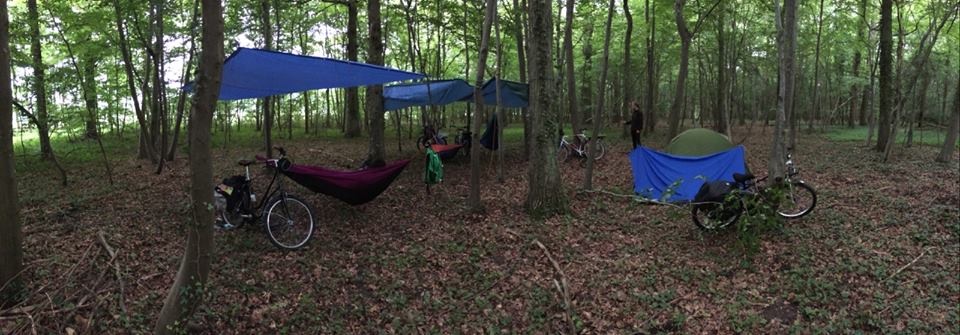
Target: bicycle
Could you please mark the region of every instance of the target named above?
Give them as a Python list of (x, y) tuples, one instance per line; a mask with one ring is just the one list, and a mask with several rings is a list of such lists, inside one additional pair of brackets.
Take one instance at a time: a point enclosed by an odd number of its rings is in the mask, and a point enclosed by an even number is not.
[[(714, 230), (724, 228), (738, 221), (741, 215), (747, 210), (744, 200), (748, 197), (759, 197), (761, 201), (773, 201), (763, 197), (766, 185), (762, 186), (758, 183), (765, 181), (767, 177), (758, 179), (752, 174), (743, 174), (735, 173), (733, 176), (734, 182), (725, 184), (731, 189), (727, 192), (723, 192), (722, 199), (706, 202), (700, 202), (693, 205), (691, 212), (694, 223), (703, 230)], [(775, 206), (778, 215), (786, 219), (794, 219), (802, 217), (810, 213), (816, 205), (817, 199), (817, 193), (812, 187), (799, 178), (799, 171), (795, 166), (790, 154), (788, 154), (786, 163), (787, 173), (783, 181), (786, 188), (783, 200)]]
[[(589, 145), (591, 138), (585, 135), (584, 133), (587, 129), (581, 129), (580, 133), (575, 135), (575, 141), (573, 142), (568, 141), (566, 136), (561, 133), (561, 137), (558, 152), (558, 159), (563, 162), (569, 160), (571, 156), (575, 156), (584, 160), (588, 157)], [(597, 135), (597, 146), (594, 160), (599, 160), (605, 155), (604, 135)]]
[(457, 127), (457, 133), (454, 138), (455, 144), (463, 145), (462, 146), (464, 150), (460, 150), (464, 156), (469, 156), (472, 143), (472, 132), (470, 132), (468, 126), (462, 127)]
[[(259, 220), (264, 227), (271, 243), (280, 249), (295, 250), (304, 247), (312, 237), (315, 226), (315, 217), (313, 209), (301, 198), (286, 191), (283, 186), (283, 178), (278, 178), (282, 171), (289, 169), (292, 164), (282, 147), (274, 147), (280, 154), (280, 158), (276, 159), (241, 160), (237, 163), (245, 168), (245, 174), (230, 177), (215, 187), (215, 198), (219, 212), (218, 219), (222, 228), (226, 230), (235, 229), (247, 223), (253, 223)], [(261, 201), (257, 203), (256, 195), (252, 189), (252, 180), (249, 166), (262, 160), (265, 168), (273, 171), (273, 176)]]
[(446, 134), (441, 133), (436, 130), (432, 125), (424, 125), (422, 128), (422, 135), (418, 137), (416, 141), (418, 150), (422, 151), (428, 147), (433, 144), (447, 144), (447, 138)]

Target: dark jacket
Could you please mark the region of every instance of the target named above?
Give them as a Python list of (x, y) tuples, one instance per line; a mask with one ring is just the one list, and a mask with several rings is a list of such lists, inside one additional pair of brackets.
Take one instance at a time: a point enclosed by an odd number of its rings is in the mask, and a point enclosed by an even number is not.
[(634, 110), (632, 114), (632, 118), (630, 122), (631, 128), (631, 132), (642, 131), (643, 127), (643, 117), (642, 113), (638, 110)]

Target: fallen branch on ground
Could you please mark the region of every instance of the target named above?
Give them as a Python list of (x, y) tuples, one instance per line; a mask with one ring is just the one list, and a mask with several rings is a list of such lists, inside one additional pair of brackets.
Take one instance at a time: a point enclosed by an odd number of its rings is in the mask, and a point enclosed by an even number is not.
[(928, 250), (933, 249), (933, 247), (926, 247), (928, 248), (924, 248), (922, 252), (915, 258), (912, 261), (900, 268), (893, 274), (882, 282), (880, 283), (886, 282), (890, 280), (918, 261), (920, 258), (926, 254)]
[(537, 245), (543, 252), (556, 271), (556, 278), (554, 279), (554, 283), (561, 295), (563, 300), (565, 312), (564, 315), (564, 320), (569, 325), (569, 334), (577, 334), (576, 327), (572, 320), (573, 310), (572, 305), (570, 300), (569, 287), (565, 274), (557, 261), (553, 257), (547, 248), (538, 240), (534, 238), (533, 243)]

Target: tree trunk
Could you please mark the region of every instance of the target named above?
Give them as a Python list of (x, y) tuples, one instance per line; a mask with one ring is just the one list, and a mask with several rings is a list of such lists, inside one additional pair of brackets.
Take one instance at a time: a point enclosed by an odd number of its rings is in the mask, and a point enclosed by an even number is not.
[(671, 106), (671, 110), (669, 118), (669, 129), (668, 140), (676, 136), (678, 131), (682, 105), (684, 101), (685, 82), (688, 74), (689, 58), (689, 51), (691, 39), (683, 14), (683, 8), (685, 4), (685, 0), (677, 0), (674, 7), (675, 16), (678, 33), (681, 42), (680, 51), (678, 76), (676, 82), (676, 86), (674, 100)]
[(714, 110), (715, 128), (719, 133), (729, 135), (728, 126), (725, 115), (727, 113), (726, 106), (726, 57), (725, 48), (724, 25), (724, 10), (721, 6), (717, 22), (717, 41), (718, 45), (717, 56), (717, 87), (715, 100), (716, 105)]
[(954, 151), (957, 147), (958, 135), (960, 132), (960, 82), (956, 87), (953, 104), (952, 115), (945, 141), (936, 159), (939, 162), (949, 162), (953, 160), (954, 156)]
[[(356, 137), (361, 135), (359, 96), (357, 88), (346, 88), (346, 112), (344, 116), (345, 128), (345, 137), (350, 138)], [(347, 0), (348, 16), (347, 37), (348, 39), (346, 48), (347, 54), (347, 59), (351, 61), (358, 61), (358, 9), (357, 0)]]
[[(619, 76), (621, 81), (621, 87), (623, 91), (622, 98), (622, 103), (620, 115), (623, 116), (617, 123), (622, 122), (630, 113), (630, 105), (634, 100), (633, 84), (634, 80), (633, 76), (631, 55), (633, 27), (633, 18), (629, 6), (629, 1), (623, 1), (622, 4), (627, 25), (624, 40), (623, 66), (621, 75)], [(624, 138), (628, 136), (628, 126), (621, 126)]]
[(773, 144), (768, 161), (768, 175), (774, 181), (782, 180), (785, 175), (785, 161), (787, 150), (784, 145), (785, 138), (786, 118), (792, 108), (793, 92), (793, 83), (795, 78), (796, 28), (796, 20), (797, 0), (785, 0), (782, 16), (779, 0), (774, 0), (775, 6), (775, 19), (778, 32), (777, 39), (779, 59), (779, 82), (775, 128), (773, 136)]
[(153, 104), (152, 110), (157, 120), (158, 131), (153, 134), (159, 136), (158, 161), (157, 174), (161, 173), (164, 165), (165, 155), (163, 155), (167, 150), (168, 144), (167, 103), (165, 85), (165, 74), (164, 65), (165, 53), (163, 40), (164, 38), (164, 9), (165, 5), (163, 0), (153, 0), (152, 5), (154, 8), (155, 41), (152, 51), (152, 58), (154, 67)]
[[(192, 75), (193, 63), (195, 52), (196, 28), (198, 24), (199, 10), (199, 0), (194, 1), (193, 13), (190, 25), (190, 31), (191, 31), (189, 43), (190, 45), (185, 69), (181, 77), (181, 86), (186, 84)], [(167, 160), (170, 161), (174, 160), (178, 144), (186, 99), (186, 92), (179, 89), (176, 108), (176, 117), (170, 149), (167, 155)], [(259, 131), (259, 119), (257, 122)], [(239, 125), (239, 117), (238, 122)]]
[(923, 111), (926, 107), (926, 100), (927, 92), (932, 74), (923, 71), (920, 89), (917, 96), (917, 107), (908, 119), (908, 129), (906, 142), (906, 146), (910, 148), (913, 144), (914, 126), (922, 121)]
[(175, 281), (168, 294), (154, 330), (158, 334), (172, 334), (186, 332), (186, 326), (190, 318), (209, 291), (207, 287), (213, 255), (213, 224), (214, 220), (213, 195), (210, 189), (210, 183), (213, 179), (211, 153), (210, 128), (220, 89), (223, 61), (224, 24), (220, 0), (202, 0), (202, 30), (201, 57), (196, 88), (192, 103), (188, 134), (190, 143), (189, 163), (191, 174), (191, 220), (187, 226), (187, 242)]
[[(474, 145), (471, 146), (470, 158), (470, 187), (468, 201), (468, 206), (471, 211), (477, 212), (482, 210), (480, 190), (480, 131), (483, 115), (481, 112), (483, 104), (483, 99), (482, 86), (485, 73), (487, 59), (489, 51), (489, 43), (491, 27), (494, 16), (496, 12), (497, 0), (486, 0), (486, 5), (481, 34), (481, 41), (477, 65), (476, 77), (474, 91), (474, 105), (478, 108), (473, 116), (472, 125), (473, 132), (471, 141)], [(498, 120), (499, 124), (504, 120)]]
[[(365, 107), (366, 113), (369, 117), (370, 127), (370, 140), (368, 154), (365, 164), (367, 166), (381, 166), (385, 165), (384, 157), (385, 153), (384, 135), (385, 129), (383, 91), (383, 85), (373, 85), (367, 87), (365, 91)], [(384, 50), (382, 34), (381, 9), (380, 0), (367, 0), (368, 38), (367, 63), (375, 65), (384, 65)]]
[[(582, 84), (581, 99), (582, 101), (581, 108), (574, 111), (574, 114), (570, 114), (572, 130), (573, 134), (578, 134), (584, 127), (584, 117), (581, 113), (581, 109), (583, 110), (588, 112), (597, 107), (593, 105), (592, 98), (594, 94), (590, 77), (592, 70), (592, 58), (594, 54), (593, 43), (593, 24), (592, 13), (585, 14), (588, 21), (585, 25), (582, 38), (581, 39), (583, 44), (582, 51), (584, 62), (581, 68), (581, 80)], [(571, 92), (566, 92), (566, 94), (571, 94)]]
[[(859, 84), (852, 84), (850, 92), (850, 106), (847, 118), (847, 128), (853, 128), (856, 123), (856, 112), (859, 108), (858, 106)], [(854, 55), (852, 73), (853, 78), (859, 78), (859, 71), (862, 54), (858, 49)]]
[(7, 2), (3, 1), (0, 5), (0, 194), (5, 195), (0, 198), (0, 232), (0, 309), (12, 306), (20, 302), (24, 288), (21, 276), (23, 269), (23, 259), (22, 244), (23, 236), (19, 213), (18, 192), (15, 171), (12, 122), (13, 118), (13, 99), (11, 82), (11, 61), (9, 33), (9, 23)]
[(150, 138), (149, 132), (143, 107), (140, 100), (138, 100), (138, 95), (135, 81), (136, 80), (133, 68), (134, 66), (131, 53), (127, 42), (126, 33), (124, 22), (121, 12), (121, 6), (119, 0), (113, 0), (116, 22), (118, 33), (119, 48), (123, 59), (127, 80), (127, 84), (131, 97), (139, 127), (140, 146), (139, 149), (140, 153), (139, 158), (148, 158), (155, 157), (153, 148), (146, 139)]
[(813, 94), (813, 109), (809, 116), (808, 125), (808, 132), (812, 133), (814, 130), (814, 124), (820, 115), (821, 104), (819, 95), (820, 91), (820, 61), (821, 41), (823, 22), (824, 1), (820, 0), (819, 9), (817, 34), (816, 39), (815, 52)]
[(892, 40), (892, 10), (893, 0), (881, 0), (880, 36), (879, 71), (879, 119), (876, 150), (879, 152), (883, 152), (891, 132), (891, 122), (893, 90), (893, 82), (892, 63), (893, 59)]
[[(645, 100), (645, 111), (644, 116), (646, 119), (644, 123), (645, 128), (644, 132), (651, 133), (656, 127), (656, 113), (655, 104), (656, 86), (658, 85), (655, 81), (655, 61), (654, 56), (656, 25), (655, 16), (656, 1), (654, 4), (646, 9), (645, 16), (648, 21), (649, 25), (648, 29), (649, 33), (646, 43), (646, 74), (647, 80)], [(646, 3), (649, 5), (649, 1)]]
[[(520, 4), (518, 0), (513, 0), (514, 12), (514, 20), (515, 24), (514, 37), (517, 45), (518, 69), (520, 82), (527, 83), (527, 68), (524, 42), (525, 38), (525, 31), (522, 17), (522, 13), (526, 11)], [(523, 152), (523, 156), (525, 160), (529, 160), (530, 154), (531, 133), (529, 123), (529, 113), (527, 108), (521, 108), (523, 127), (523, 141), (524, 145)]]
[(530, 36), (538, 36), (529, 41), (528, 53), (530, 88), (530, 126), (532, 138), (530, 162), (528, 166), (528, 192), (525, 204), (528, 213), (534, 216), (547, 216), (565, 211), (566, 199), (563, 191), (556, 157), (558, 126), (559, 119), (554, 104), (554, 74), (551, 67), (552, 57), (552, 13), (550, 0), (529, 0), (528, 16)]
[(610, 0), (608, 10), (605, 28), (604, 39), (604, 44), (602, 60), (600, 81), (598, 87), (597, 107), (593, 110), (593, 130), (589, 144), (589, 151), (587, 159), (583, 189), (588, 190), (592, 190), (592, 180), (595, 163), (594, 157), (598, 149), (597, 147), (598, 137), (602, 128), (602, 112), (604, 109), (607, 76), (609, 65), (609, 52), (610, 46), (612, 21), (615, 5), (615, 0)]
[[(565, 72), (567, 108), (568, 113), (571, 117), (572, 130), (574, 134), (579, 133), (582, 119), (579, 114), (580, 108), (577, 98), (576, 89), (576, 76), (574, 60), (573, 37), (572, 38), (575, 0), (566, 0), (566, 7), (564, 35), (563, 45)], [(589, 60), (588, 51), (590, 47), (589, 42), (585, 42), (584, 51), (585, 60), (589, 65)], [(588, 95), (592, 92), (585, 91)]]
[(84, 136), (89, 139), (95, 139), (99, 138), (98, 125), (97, 87), (96, 78), (96, 60), (88, 57), (85, 61), (84, 59), (83, 74), (81, 74), (84, 78), (83, 83), (87, 88), (84, 96), (85, 106), (87, 110), (87, 117), (85, 121), (85, 132)]
[(39, 26), (39, 14), (36, 0), (28, 0), (28, 16), (31, 44), (32, 65), (34, 77), (33, 86), (33, 90), (36, 100), (36, 110), (31, 119), (38, 129), (41, 150), (41, 154), (43, 158), (52, 162), (58, 170), (61, 176), (62, 181), (62, 185), (67, 186), (67, 181), (66, 172), (59, 163), (54, 153), (50, 142), (49, 127), (50, 127), (47, 106), (47, 100), (45, 82), (45, 66), (43, 62), (42, 56)]
[(43, 63), (41, 47), (41, 38), (39, 26), (39, 14), (37, 0), (27, 0), (28, 12), (28, 18), (30, 34), (32, 63), (34, 80), (33, 81), (33, 92), (36, 98), (35, 122), (38, 129), (41, 153), (44, 159), (50, 159), (53, 154), (50, 142), (49, 129), (49, 122), (47, 108), (47, 101), (45, 83), (45, 67)]
[[(273, 123), (274, 121), (272, 97), (267, 96), (262, 99), (263, 123), (263, 131), (265, 150), (267, 158), (272, 158), (273, 151), (272, 138)], [(270, 6), (271, 0), (260, 0), (260, 27), (262, 36), (264, 39), (264, 49), (269, 50), (273, 50), (273, 31), (270, 18)]]

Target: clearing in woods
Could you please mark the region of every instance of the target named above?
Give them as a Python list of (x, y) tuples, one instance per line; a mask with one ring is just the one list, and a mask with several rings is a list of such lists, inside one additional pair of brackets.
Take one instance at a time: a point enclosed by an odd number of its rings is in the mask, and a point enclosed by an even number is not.
[[(506, 182), (497, 184), (494, 162), (484, 153), (483, 214), (466, 214), (469, 162), (462, 157), (445, 163), (444, 182), (427, 195), (422, 181), (423, 161), (405, 138), (403, 152), (397, 152), (396, 137), (387, 136), (388, 159), (414, 157), (413, 163), (385, 193), (367, 205), (352, 207), (289, 182), (289, 187), (312, 204), (321, 221), (307, 249), (289, 253), (279, 252), (258, 228), (216, 232), (212, 288), (190, 331), (206, 333), (488, 333), (511, 332), (555, 333), (569, 329), (569, 322), (590, 333), (659, 332), (837, 333), (846, 331), (934, 333), (958, 328), (960, 224), (957, 159), (948, 165), (933, 163), (934, 146), (898, 151), (893, 163), (878, 163), (876, 154), (858, 142), (833, 142), (817, 135), (803, 135), (794, 156), (804, 178), (817, 189), (820, 201), (812, 214), (764, 236), (760, 252), (749, 261), (736, 246), (735, 232), (702, 233), (691, 223), (688, 208), (647, 205), (602, 193), (577, 194), (573, 191), (581, 183), (582, 168), (572, 161), (561, 166), (571, 202), (569, 214), (532, 222), (523, 211), (526, 164), (519, 156), (519, 137), (508, 136)], [(54, 170), (31, 155), (17, 158), (25, 235), (26, 275), (30, 306), (0, 316), (0, 331), (56, 333), (65, 331), (149, 333), (180, 259), (189, 204), (187, 162), (182, 154), (159, 176), (148, 162), (136, 160), (130, 138), (123, 144), (107, 139), (117, 184), (107, 184), (93, 144), (80, 144), (62, 156), (70, 170), (71, 186), (60, 187)], [(294, 162), (346, 169), (357, 167), (368, 139), (344, 140), (330, 136), (281, 140)], [(632, 193), (627, 139), (609, 138), (608, 155), (596, 166), (595, 187), (617, 193)], [(215, 143), (215, 173), (218, 179), (241, 172), (235, 160), (253, 157), (261, 145), (257, 135), (241, 133), (226, 147)], [(764, 172), (771, 128), (736, 128), (735, 139), (746, 136), (749, 166)], [(560, 264), (561, 277), (537, 242)], [(557, 291), (561, 280), (566, 280), (567, 300)]]

